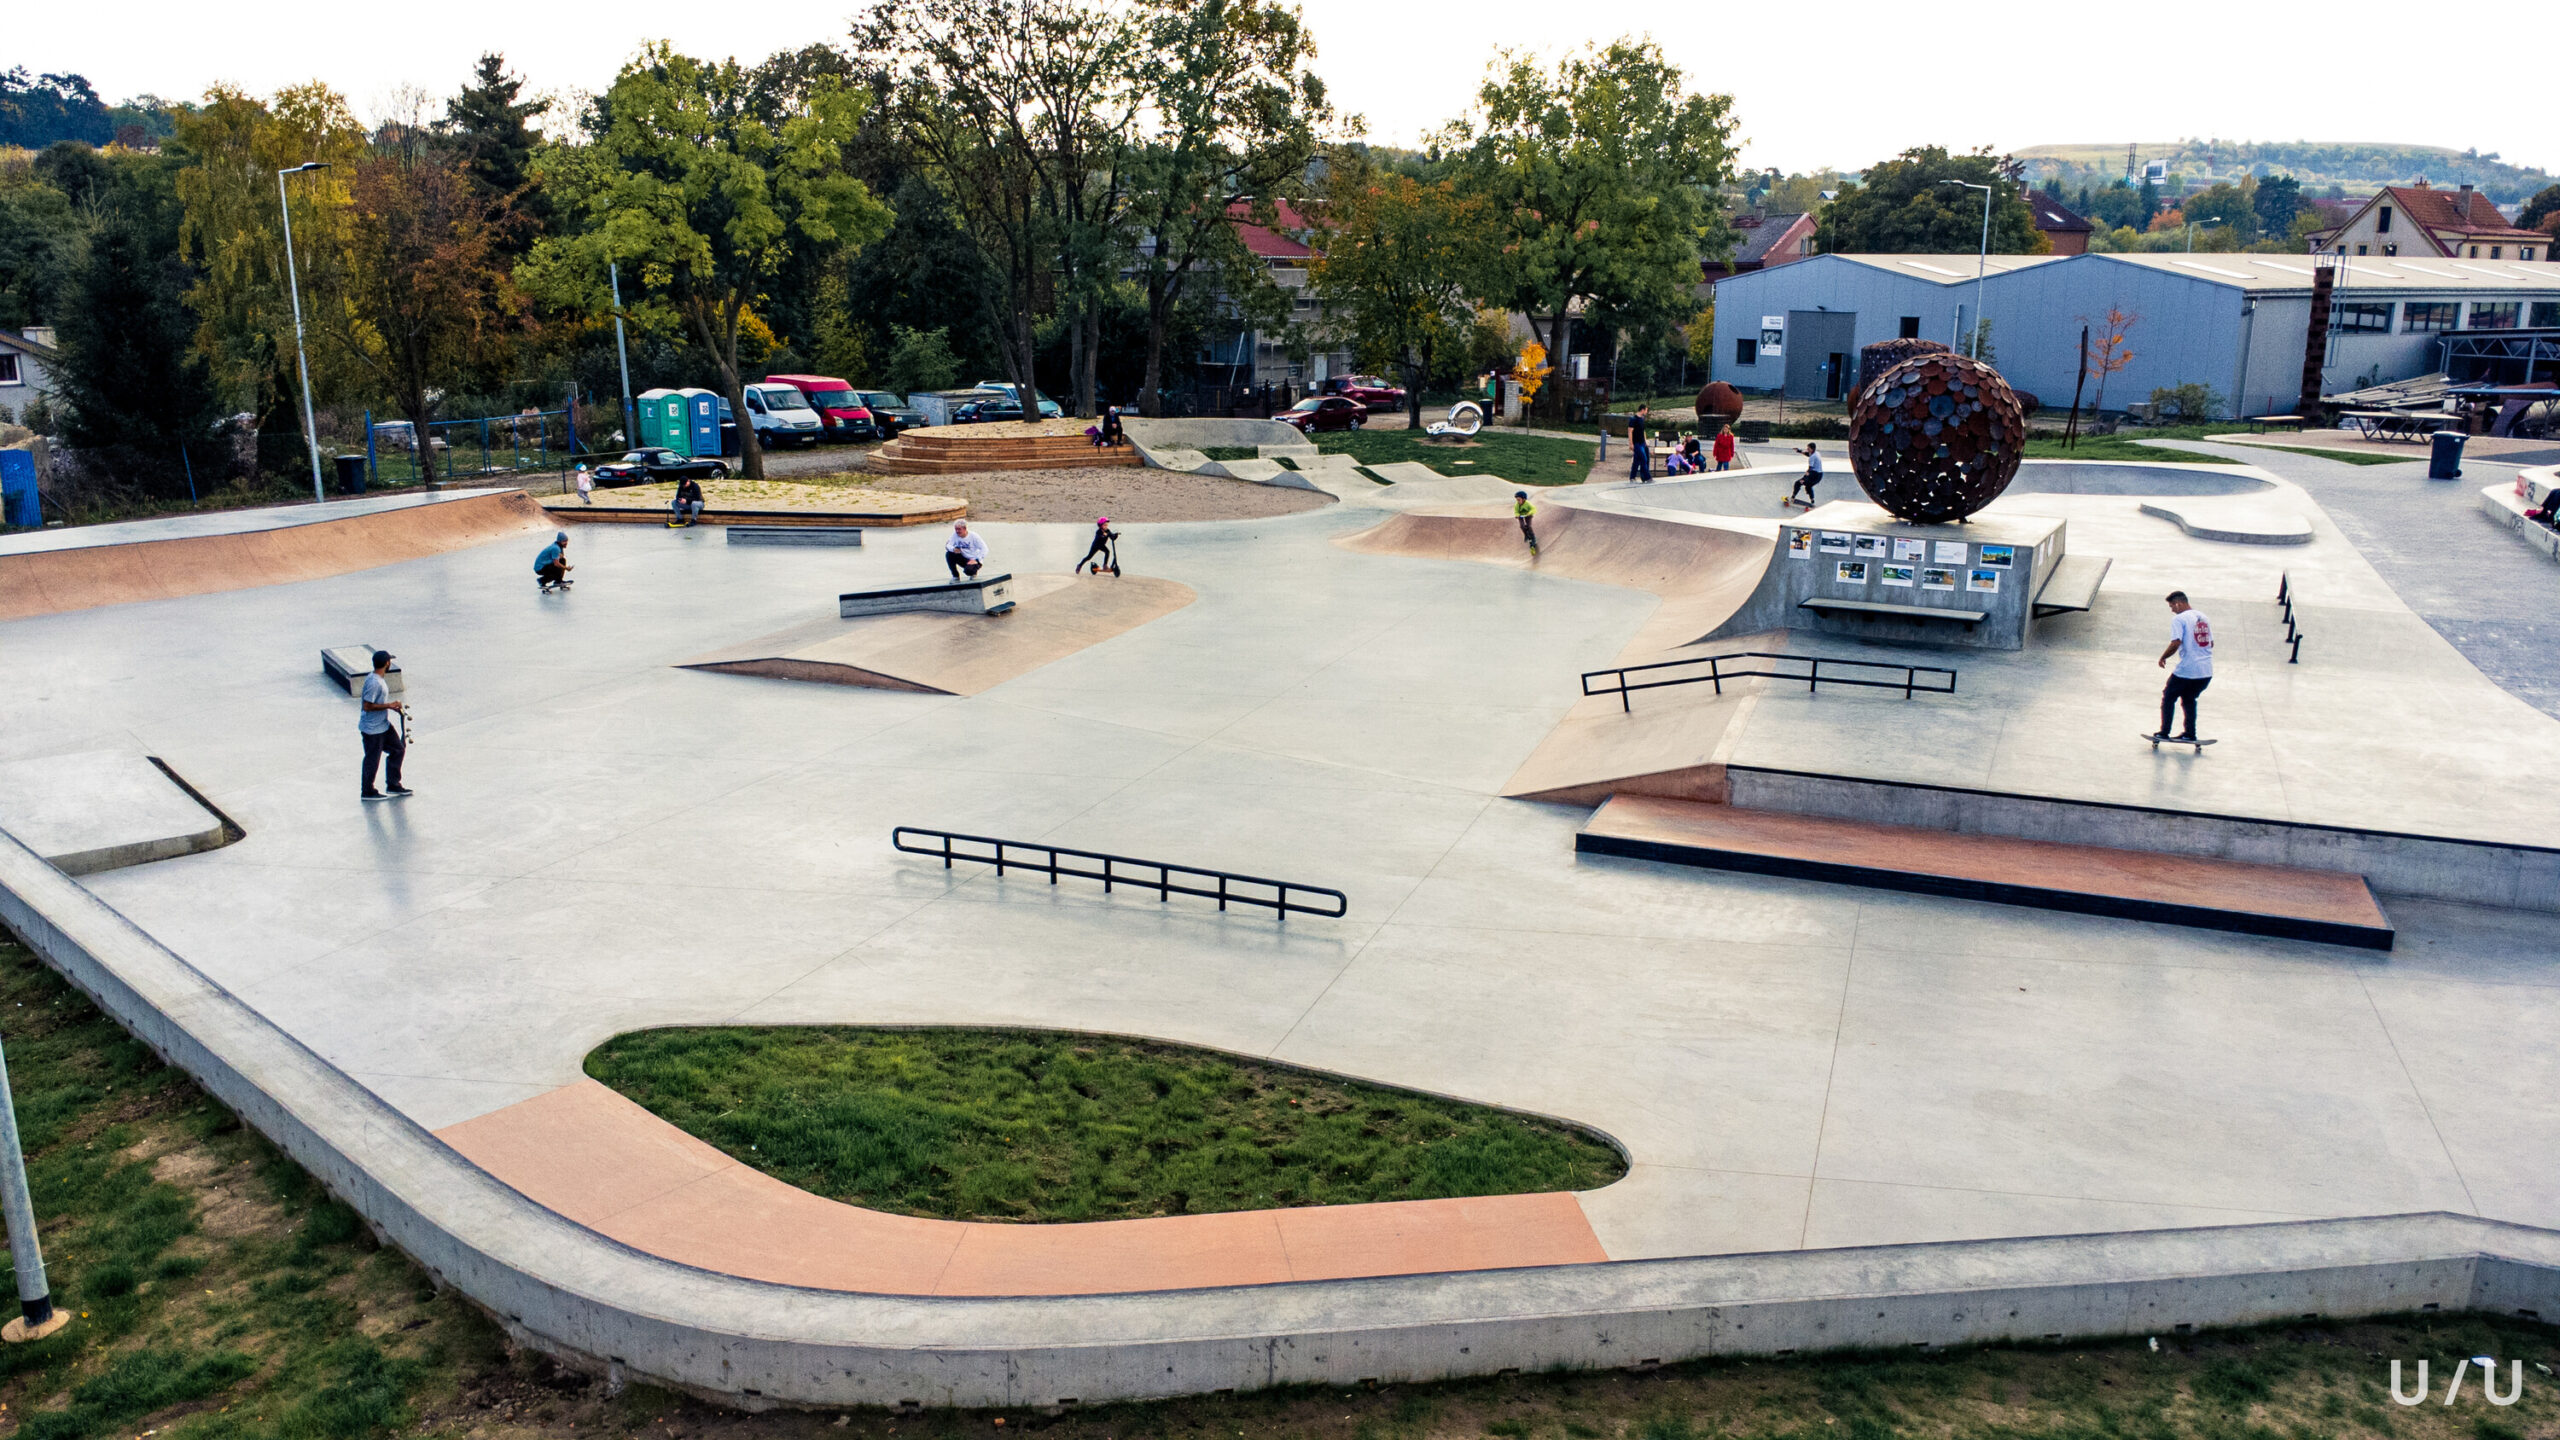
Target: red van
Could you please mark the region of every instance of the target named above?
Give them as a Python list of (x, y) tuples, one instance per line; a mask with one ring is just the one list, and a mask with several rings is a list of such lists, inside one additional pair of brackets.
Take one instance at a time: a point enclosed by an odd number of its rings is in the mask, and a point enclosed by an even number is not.
[(765, 383), (789, 385), (801, 391), (823, 423), (825, 439), (838, 442), (893, 439), (895, 425), (875, 415), (849, 383), (839, 378), (800, 374), (776, 374), (767, 376)]

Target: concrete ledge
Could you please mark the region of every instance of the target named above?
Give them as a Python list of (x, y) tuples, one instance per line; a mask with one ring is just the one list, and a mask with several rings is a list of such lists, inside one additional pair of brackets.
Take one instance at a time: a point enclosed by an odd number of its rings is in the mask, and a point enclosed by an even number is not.
[(2142, 513), (2169, 520), (2190, 536), (2227, 543), (2269, 545), (2309, 544), (2314, 534), (2308, 519), (2293, 509), (2258, 500), (2208, 496), (2145, 501), (2140, 506)]
[(243, 833), (157, 758), (129, 751), (95, 751), (0, 763), (0, 822), (63, 873), (76, 876), (99, 873), (218, 848), (241, 838)]
[(864, 530), (851, 526), (818, 526), (763, 524), (733, 524), (726, 527), (726, 542), (731, 545), (860, 547)]
[(934, 611), (976, 615), (999, 615), (1013, 609), (1011, 573), (995, 576), (844, 593), (839, 596), (839, 617), (845, 618), (913, 611)]
[(278, 1145), (435, 1275), (499, 1316), (518, 1339), (582, 1365), (748, 1405), (1033, 1405), (1130, 1399), (1291, 1384), (1420, 1381), (1517, 1369), (1608, 1368), (1720, 1355), (2129, 1335), (2320, 1316), (2341, 1319), (2440, 1307), (2560, 1315), (2560, 1232), (2443, 1213), (2270, 1225), (1662, 1260), (1134, 1295), (952, 1300), (810, 1291), (719, 1275), (647, 1257), (573, 1224), (496, 1182), (7, 836), (0, 834), (0, 919), (128, 1029)]
[(1724, 772), (1730, 803), (1738, 807), (1877, 823), (2360, 874), (2380, 893), (2540, 911), (2560, 911), (2560, 849), (1966, 789), (1954, 787), (1728, 765)]
[[(2535, 508), (2536, 500), (2517, 493), (2517, 485), (2495, 484), (2481, 490), (2483, 511), (2492, 519), (2507, 527), (2527, 545), (2560, 561), (2560, 532), (2525, 517), (2526, 509)], [(2537, 495), (2549, 493), (2554, 483), (2554, 470), (2519, 472), (2519, 482)]]

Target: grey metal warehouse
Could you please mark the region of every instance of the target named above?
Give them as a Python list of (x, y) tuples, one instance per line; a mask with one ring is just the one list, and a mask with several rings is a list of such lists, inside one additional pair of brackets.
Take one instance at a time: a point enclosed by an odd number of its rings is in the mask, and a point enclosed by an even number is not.
[[(2313, 257), (2223, 254), (2090, 254), (2066, 257), (1991, 256), (1980, 288), (1993, 364), (2014, 383), (2053, 407), (2069, 404), (2078, 370), (2082, 325), (2101, 335), (2111, 308), (2136, 317), (2125, 332), (2131, 363), (2105, 381), (2105, 407), (2116, 411), (2158, 389), (2197, 382), (2221, 397), (2223, 416), (2290, 411), (2300, 391), (2314, 272)], [(1860, 346), (1909, 335), (1958, 344), (1976, 320), (1976, 255), (1824, 255), (1724, 279), (1715, 286), (1714, 378), (1750, 391), (1814, 400), (1842, 398), (1853, 385)], [(2326, 394), (2442, 370), (2449, 338), (2560, 329), (2560, 263), (2355, 257), (2340, 264), (2323, 379)], [(2545, 363), (2543, 373), (2504, 379), (2560, 380), (2560, 368)]]

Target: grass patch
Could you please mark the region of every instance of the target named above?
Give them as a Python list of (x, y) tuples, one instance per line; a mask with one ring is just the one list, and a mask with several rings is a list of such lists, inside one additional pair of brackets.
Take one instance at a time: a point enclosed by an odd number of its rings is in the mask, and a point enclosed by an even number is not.
[(1595, 446), (1577, 440), (1482, 431), (1467, 445), (1429, 442), (1424, 432), (1405, 429), (1366, 429), (1359, 431), (1329, 432), (1313, 437), (1322, 453), (1350, 454), (1363, 466), (1418, 460), (1441, 475), (1492, 475), (1521, 486), (1579, 485), (1588, 478), (1596, 462)]
[(746, 1164), (820, 1195), (895, 1213), (957, 1219), (1068, 1221), (1596, 1188), (1624, 1173), (1616, 1150), (1581, 1132), (1485, 1107), (1319, 1077), (1201, 1050), (1114, 1038), (958, 1029), (886, 1030), (828, 1027), (665, 1028), (617, 1037), (588, 1056), (587, 1073)]
[[(392, 1252), (372, 1249), (356, 1216), (89, 1006), (20, 947), (0, 938), (0, 1004), (53, 1286), (79, 1318), (48, 1341), (0, 1349), (0, 1433), (57, 1440), (385, 1440), (394, 1434), (432, 1440), (937, 1440), (1038, 1429), (1046, 1440), (1177, 1440), (1235, 1435), (1261, 1440), (1728, 1440), (2297, 1440), (2384, 1435), (2396, 1440), (2518, 1440), (2560, 1432), (2559, 1329), (2495, 1317), (2427, 1315), (2344, 1325), (2311, 1324), (2102, 1344), (1702, 1362), (1642, 1372), (1555, 1373), (1354, 1390), (1311, 1387), (1070, 1410), (736, 1412), (639, 1383), (620, 1393), (508, 1344), (492, 1322)], [(2455, 1406), (2440, 1403), (2455, 1363), (2477, 1353), (2525, 1362), (2523, 1397), (2511, 1409), (2486, 1406), (2474, 1370)], [(2429, 1361), (2435, 1395), (2417, 1408), (2392, 1405), (2385, 1393), (2390, 1358)]]
[(2154, 426), (2110, 435), (2081, 435), (2068, 449), (2059, 435), (2029, 438), (2024, 450), (2024, 459), (2072, 459), (2096, 462), (2133, 461), (2222, 464), (2242, 464), (2246, 461), (2177, 446), (2157, 446), (2137, 442), (2147, 441), (2201, 440), (2213, 434), (2228, 433), (2228, 426)]
[(2376, 454), (2368, 452), (2327, 449), (2313, 447), (2268, 445), (2251, 443), (2250, 448), (2272, 450), (2324, 459), (2346, 464), (2364, 466), (2419, 463), (2427, 463), (2431, 457), (2425, 452), (2403, 455)]

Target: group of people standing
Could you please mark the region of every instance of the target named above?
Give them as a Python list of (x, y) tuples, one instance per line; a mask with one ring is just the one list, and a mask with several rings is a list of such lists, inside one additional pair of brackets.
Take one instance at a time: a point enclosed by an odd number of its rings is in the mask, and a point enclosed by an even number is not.
[[(1666, 472), (1674, 476), (1707, 473), (1710, 455), (1716, 473), (1731, 469), (1738, 453), (1738, 443), (1729, 423), (1720, 427), (1710, 441), (1702, 442), (1696, 431), (1682, 431), (1666, 458)], [(1652, 483), (1654, 476), (1649, 404), (1640, 404), (1629, 423), (1630, 463), (1629, 479), (1636, 483)]]

